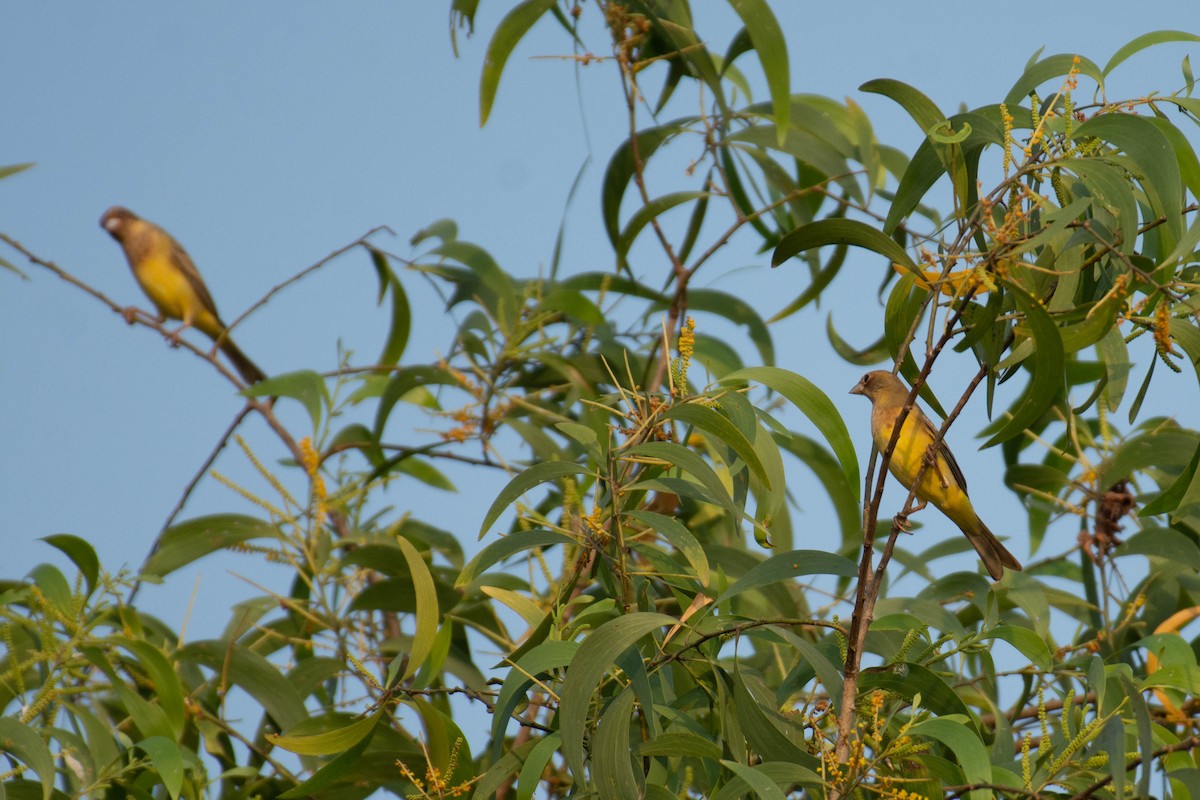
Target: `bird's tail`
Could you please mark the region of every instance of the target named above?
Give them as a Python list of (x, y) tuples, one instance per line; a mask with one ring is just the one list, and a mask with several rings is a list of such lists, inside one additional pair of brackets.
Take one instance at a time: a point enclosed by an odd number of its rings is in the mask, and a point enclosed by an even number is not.
[(265, 373), (240, 350), (229, 336), (225, 336), (219, 340), (219, 347), (225, 354), (246, 383), (252, 385), (266, 378)]
[(968, 539), (979, 555), (992, 579), (998, 581), (1003, 577), (1004, 568), (1021, 571), (1023, 567), (1016, 558), (982, 522), (977, 519), (973, 530), (963, 530)]

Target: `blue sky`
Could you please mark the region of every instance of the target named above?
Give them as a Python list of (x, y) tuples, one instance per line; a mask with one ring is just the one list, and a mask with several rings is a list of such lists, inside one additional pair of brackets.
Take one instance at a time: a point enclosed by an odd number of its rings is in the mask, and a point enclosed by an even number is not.
[[(167, 227), (190, 251), (227, 320), (294, 273), (380, 224), (396, 230), (390, 249), (407, 254), (411, 234), (442, 216), (457, 219), (461, 236), (484, 246), (512, 273), (531, 276), (548, 265), (572, 178), (591, 159), (567, 226), (565, 269), (611, 270), (613, 261), (598, 211), (599, 184), (607, 158), (624, 136), (612, 66), (577, 68), (558, 58), (569, 46), (552, 21), (545, 20), (511, 58), (488, 126), (478, 127), (478, 81), (487, 39), (509, 3), (482, 2), (474, 38), (459, 34), (459, 59), (450, 51), (447, 2), (150, 4), (24, 3), (6, 8), (7, 41), (0, 51), (1, 164), (36, 160), (37, 168), (0, 182), (0, 230), (123, 302), (146, 306), (117, 247), (96, 225), (105, 207), (120, 203)], [(140, 564), (167, 514), (241, 403), (206, 365), (142, 328), (132, 328), (78, 291), (4, 249), (0, 254), (29, 272), (30, 281), (0, 272), (0, 372), (4, 459), (0, 462), (1, 540), (9, 546), (3, 577), (18, 578), (41, 560), (63, 562), (39, 537), (68, 531), (94, 542), (107, 569)], [(1034, 51), (1083, 53), (1099, 63), (1140, 32), (1185, 26), (1196, 14), (1190, 2), (1160, 2), (1137, 9), (1104, 2), (1068, 12), (1042, 3), (804, 4), (779, 1), (777, 11), (789, 37), (793, 91), (854, 98), (871, 116), (880, 140), (912, 151), (921, 133), (891, 102), (856, 90), (867, 79), (890, 76), (918, 86), (946, 110), (994, 102), (1009, 89)], [(387, 329), (386, 311), (374, 307), (375, 280), (365, 256), (355, 253), (284, 293), (238, 328), (237, 341), (270, 373), (335, 366), (338, 344), (374, 356)], [(844, 289), (823, 305), (775, 328), (778, 363), (815, 379), (839, 405), (854, 430), (863, 461), (869, 452), (864, 401), (844, 395), (861, 371), (830, 354), (822, 333), (827, 312), (848, 323), (859, 318)], [(193, 630), (212, 636), (223, 625), (231, 598), (254, 592), (230, 572), (257, 571), (253, 562), (234, 557), (210, 559), (144, 594), (169, 623), (181, 623), (194, 585), (198, 587)], [(721, 289), (741, 291), (768, 316), (804, 287), (800, 270), (774, 270), (746, 242), (723, 253), (708, 280)], [(481, 516), (504, 481), (499, 476), (455, 473), (465, 493), (451, 503), (433, 491), (402, 488), (386, 500), (473, 541)], [(1137, 57), (1117, 74), (1111, 95), (1178, 88), (1185, 46)], [(416, 324), (406, 360), (428, 361), (449, 348), (453, 325), (422, 283), (412, 280)], [(970, 436), (984, 421), (977, 402), (950, 435), (973, 487), (999, 485), (1003, 467), (998, 452), (975, 453)], [(737, 26), (726, 2), (696, 3), (701, 32), (721, 51)], [(213, 480), (194, 495), (184, 516), (255, 509)], [(976, 498), (984, 519), (1009, 520), (1019, 536), (1025, 515), (1005, 491)], [(228, 449), (217, 469), (255, 489), (262, 485), (241, 455)], [(252, 447), (269, 463), (283, 453), (256, 421), (244, 429)], [(924, 530), (957, 536), (947, 521), (933, 515)], [(298, 409), (283, 409), (286, 420), (303, 433), (307, 419)], [(819, 522), (830, 518), (819, 502), (804, 510)], [(798, 465), (788, 475), (798, 486), (810, 479)], [(875, 287), (878, 264), (859, 259)], [(854, 341), (869, 342), (877, 334), (869, 325)], [(588, 44), (606, 53), (598, 35)]]

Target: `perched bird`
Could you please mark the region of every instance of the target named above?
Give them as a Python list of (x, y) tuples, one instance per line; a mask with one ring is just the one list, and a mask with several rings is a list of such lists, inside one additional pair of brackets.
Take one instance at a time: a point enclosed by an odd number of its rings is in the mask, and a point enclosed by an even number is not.
[[(982, 522), (973, 508), (967, 493), (966, 482), (960, 468), (946, 443), (942, 440), (916, 491), (919, 504), (915, 510), (921, 510), (930, 501), (957, 525), (975, 549), (993, 580), (1000, 580), (1005, 567), (1019, 571), (1023, 567)], [(898, 378), (889, 372), (880, 370), (867, 373), (849, 392), (866, 396), (872, 402), (871, 431), (876, 446), (882, 454), (890, 442), (896, 420), (906, 402), (909, 390)], [(912, 486), (922, 465), (926, 460), (938, 430), (915, 404), (908, 413), (889, 462), (889, 469), (906, 489)]]
[(101, 216), (100, 225), (121, 245), (136, 280), (158, 311), (160, 322), (168, 318), (180, 320), (184, 323), (174, 334), (176, 338), (186, 327), (194, 327), (210, 337), (227, 356), (248, 385), (265, 379), (265, 375), (233, 342), (219, 316), (213, 299), (190, 257), (180, 244), (163, 228), (138, 216), (125, 208), (114, 205)]

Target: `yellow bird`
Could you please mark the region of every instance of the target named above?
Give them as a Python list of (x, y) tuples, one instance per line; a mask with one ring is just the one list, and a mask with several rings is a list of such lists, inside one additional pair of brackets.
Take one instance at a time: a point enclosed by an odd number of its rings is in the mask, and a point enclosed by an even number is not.
[(158, 311), (160, 323), (168, 318), (184, 322), (174, 335), (175, 339), (186, 327), (194, 327), (210, 337), (226, 355), (248, 385), (265, 379), (265, 375), (233, 342), (219, 316), (213, 299), (190, 257), (180, 244), (164, 229), (120, 206), (108, 208), (101, 218), (100, 225), (121, 245), (136, 280)]
[[(993, 580), (1001, 580), (1005, 567), (1019, 571), (1023, 567), (978, 517), (968, 496), (965, 477), (946, 443), (942, 440), (915, 493), (920, 503), (914, 510), (920, 510), (931, 502), (958, 526), (977, 552)], [(868, 372), (849, 392), (866, 396), (872, 402), (871, 429), (873, 440), (881, 454), (889, 444), (896, 421), (906, 401), (909, 390), (896, 376), (885, 370)], [(912, 486), (922, 465), (926, 460), (938, 430), (915, 404), (908, 413), (889, 463), (889, 470), (907, 490)]]

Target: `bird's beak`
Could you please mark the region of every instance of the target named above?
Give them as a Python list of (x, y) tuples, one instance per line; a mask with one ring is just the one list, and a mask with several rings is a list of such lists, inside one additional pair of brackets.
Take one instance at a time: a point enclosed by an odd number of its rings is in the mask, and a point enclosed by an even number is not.
[(851, 394), (863, 395), (864, 393), (861, 381), (853, 387), (849, 392)]

